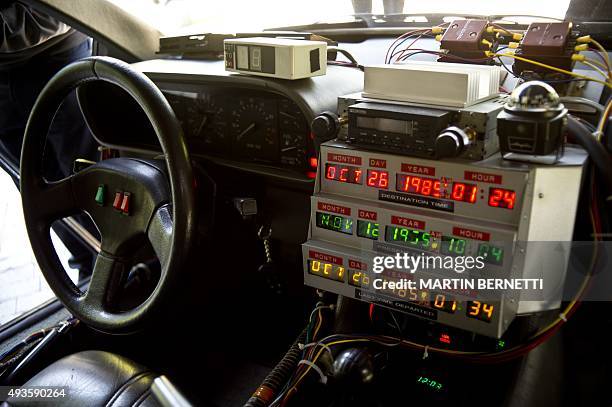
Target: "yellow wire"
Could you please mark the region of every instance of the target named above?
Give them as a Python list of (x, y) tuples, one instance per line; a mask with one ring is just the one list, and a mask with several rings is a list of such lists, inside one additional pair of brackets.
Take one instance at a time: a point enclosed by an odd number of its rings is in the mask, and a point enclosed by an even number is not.
[(535, 65), (548, 69), (569, 75), (575, 77), (596, 82), (608, 87), (612, 89), (612, 85), (604, 81), (584, 75), (573, 72), (535, 61), (519, 56), (512, 54), (506, 53), (500, 54), (496, 53), (488, 56), (497, 57), (508, 57), (526, 62)]
[(610, 62), (609, 58), (608, 53), (606, 50), (600, 43), (593, 39), (591, 39), (590, 42), (601, 51), (608, 67), (609, 70), (610, 68)]
[(592, 61), (584, 60), (586, 61), (581, 61), (581, 63), (590, 67), (596, 71), (600, 74), (609, 82), (610, 80), (609, 74), (605, 72), (597, 66), (595, 65), (597, 64), (593, 63), (597, 61)]
[[(366, 342), (370, 339), (362, 338), (357, 339), (349, 339), (334, 341), (325, 345), (328, 346), (333, 346), (338, 344), (358, 342)], [(313, 368), (310, 364), (303, 374), (299, 377), (291, 388), (287, 392), (285, 397), (292, 393), (291, 392), (295, 391), (296, 387), (303, 379), (309, 372)], [(323, 352), (327, 348), (322, 347), (317, 353), (312, 361), (312, 364), (316, 364), (317, 361)]]
[(608, 67), (603, 63), (596, 60), (590, 59), (591, 58), (586, 58), (585, 61), (587, 61), (594, 65), (598, 66), (601, 69), (605, 71), (609, 70), (608, 69)]
[(585, 61), (596, 66), (600, 68), (609, 79), (610, 75), (610, 66), (609, 68), (606, 64), (599, 62), (599, 61), (588, 58), (586, 58)]
[(605, 127), (607, 120), (607, 119), (610, 114), (612, 107), (612, 98), (608, 103), (602, 115), (597, 128), (597, 139), (600, 140), (603, 134), (603, 131)]
[(513, 35), (519, 32), (513, 32), (499, 25), (495, 24), (491, 24), (492, 27), (494, 32), (504, 32), (510, 35)]

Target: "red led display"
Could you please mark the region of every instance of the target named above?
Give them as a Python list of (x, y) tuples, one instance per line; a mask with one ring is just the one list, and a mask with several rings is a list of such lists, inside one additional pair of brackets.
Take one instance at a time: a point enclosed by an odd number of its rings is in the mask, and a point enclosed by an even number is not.
[(478, 190), (476, 185), (459, 182), (454, 182), (450, 183), (436, 179), (404, 174), (397, 174), (396, 187), (398, 191), (427, 196), (471, 203), (475, 203), (477, 198), (477, 192)]
[(439, 198), (444, 197), (442, 193), (442, 185), (447, 186), (447, 183), (442, 184), (440, 180), (435, 179), (403, 174), (397, 174), (396, 189), (399, 191), (421, 195), (426, 196), (430, 196)]
[(333, 180), (341, 182), (357, 184), (363, 184), (362, 175), (362, 170), (358, 167), (351, 166), (338, 164), (331, 164), (327, 163), (326, 166), (325, 177), (330, 180)]
[(476, 185), (463, 183), (459, 182), (453, 182), (452, 187), (451, 195), (451, 199), (470, 203), (476, 203), (477, 193), (478, 190)]
[(496, 188), (490, 188), (489, 193), (488, 201), (488, 205), (494, 207), (510, 209), (513, 209), (515, 205), (516, 195), (515, 191), (506, 189)]
[(375, 170), (367, 169), (367, 186), (374, 187), (384, 189), (388, 188), (389, 181), (388, 176), (389, 175), (387, 171)]

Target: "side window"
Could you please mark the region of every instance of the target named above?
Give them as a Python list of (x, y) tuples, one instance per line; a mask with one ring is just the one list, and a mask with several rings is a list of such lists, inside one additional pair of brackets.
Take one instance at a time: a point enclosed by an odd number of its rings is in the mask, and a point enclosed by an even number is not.
[[(0, 326), (26, 312), (40, 305), (54, 297), (53, 293), (47, 284), (38, 266), (30, 245), (25, 227), (19, 192), (10, 176), (4, 171), (0, 169)], [(59, 257), (72, 280), (76, 282), (78, 277), (78, 270), (69, 268), (68, 261), (71, 255), (58, 237), (52, 231), (52, 238)]]

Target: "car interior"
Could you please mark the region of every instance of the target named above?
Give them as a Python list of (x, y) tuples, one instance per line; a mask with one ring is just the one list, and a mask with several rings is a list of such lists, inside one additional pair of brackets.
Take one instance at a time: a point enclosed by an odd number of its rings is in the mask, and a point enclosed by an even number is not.
[[(41, 273), (55, 297), (0, 326), (0, 405), (121, 406), (480, 406), (611, 406), (612, 354), (607, 340), (612, 329), (611, 282), (612, 111), (612, 8), (607, 0), (567, 0), (565, 6), (550, 1), (548, 15), (533, 15), (522, 0), (512, 7), (494, 1), (487, 13), (446, 10), (424, 13), (430, 5), (399, 1), (342, 0), (351, 16), (327, 22), (325, 9), (317, 9), (318, 22), (294, 25), (292, 20), (260, 30), (239, 27), (228, 33), (201, 26), (168, 35), (123, 0), (23, 0), (92, 39), (92, 55), (65, 66), (46, 83), (29, 113), (18, 165), (0, 148), (0, 165), (18, 186), (28, 238)], [(48, 135), (63, 101), (74, 96), (95, 148), (95, 157), (63, 155), (72, 172), (63, 177), (48, 172)], [(57, 252), (51, 230), (68, 246), (76, 279), (70, 277)], [(203, 2), (197, 10), (216, 7), (228, 15), (245, 13), (231, 2)], [(190, 0), (147, 1), (162, 10)], [(246, 2), (275, 14), (264, 2)]]

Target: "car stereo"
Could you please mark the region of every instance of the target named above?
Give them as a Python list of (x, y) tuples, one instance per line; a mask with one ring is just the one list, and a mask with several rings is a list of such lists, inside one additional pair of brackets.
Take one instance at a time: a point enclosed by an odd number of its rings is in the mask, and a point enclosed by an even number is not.
[(338, 98), (338, 113), (348, 121), (348, 126), (341, 129), (338, 138), (354, 146), (371, 150), (436, 159), (457, 157), (464, 160), (479, 161), (499, 151), (499, 142), (496, 134), (497, 124), (496, 116), (502, 109), (508, 97), (500, 96), (463, 108), (427, 105), (365, 97), (361, 94), (352, 94)]

